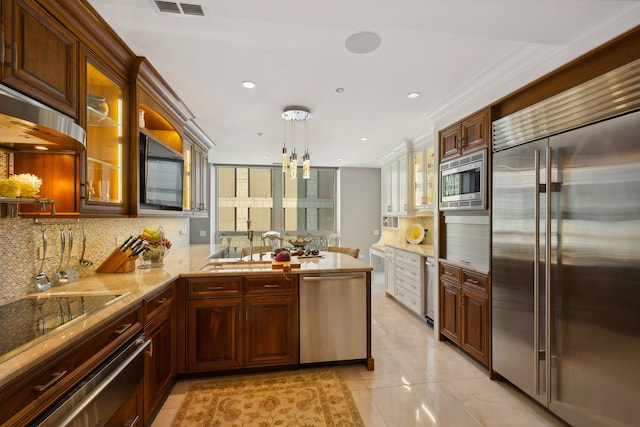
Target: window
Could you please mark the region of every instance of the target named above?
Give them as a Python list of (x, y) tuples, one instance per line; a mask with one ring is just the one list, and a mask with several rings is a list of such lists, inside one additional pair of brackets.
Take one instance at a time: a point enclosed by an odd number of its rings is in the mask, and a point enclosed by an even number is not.
[(216, 192), (217, 200), (216, 228), (218, 235), (218, 241), (228, 242), (239, 251), (243, 247), (248, 246), (247, 232), (247, 221), (251, 220), (251, 228), (254, 232), (254, 245), (260, 245), (259, 237), (261, 233), (272, 230), (279, 231), (285, 236), (320, 235), (336, 231), (336, 184), (337, 170), (330, 168), (312, 168), (310, 179), (305, 180), (301, 178), (292, 180), (277, 167), (237, 166), (217, 166)]

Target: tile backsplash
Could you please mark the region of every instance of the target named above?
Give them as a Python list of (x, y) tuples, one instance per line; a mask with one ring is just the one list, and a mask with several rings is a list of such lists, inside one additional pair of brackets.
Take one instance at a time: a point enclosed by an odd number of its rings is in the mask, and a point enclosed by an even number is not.
[[(79, 277), (84, 277), (95, 274), (95, 270), (114, 248), (131, 235), (136, 235), (145, 227), (163, 227), (166, 236), (175, 248), (189, 246), (189, 218), (88, 218), (84, 219), (44, 218), (37, 221), (33, 219), (4, 219), (0, 220), (0, 240), (2, 247), (0, 251), (0, 302), (38, 291), (34, 277), (39, 272), (42, 261), (43, 233), (45, 233), (48, 241), (47, 256), (44, 262), (43, 270), (51, 280), (60, 262), (60, 233), (64, 230), (67, 242), (63, 265), (67, 264), (68, 250), (68, 234), (70, 230), (73, 234), (73, 248), (71, 253), (70, 266), (76, 270)], [(84, 258), (93, 262), (92, 266), (82, 266), (79, 262), (82, 250), (82, 238), (85, 227), (87, 231), (87, 242)]]

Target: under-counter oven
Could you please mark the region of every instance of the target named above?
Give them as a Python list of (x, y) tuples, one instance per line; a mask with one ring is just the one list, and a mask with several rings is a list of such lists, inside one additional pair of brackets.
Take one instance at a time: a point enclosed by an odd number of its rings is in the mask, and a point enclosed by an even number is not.
[[(84, 427), (89, 426), (96, 427), (108, 425), (114, 416), (127, 401), (143, 378), (144, 372), (144, 351), (150, 342), (143, 334), (139, 334), (111, 357), (97, 368), (33, 424), (34, 426), (77, 427)], [(128, 427), (133, 427), (141, 425), (142, 420), (133, 415), (124, 425)]]

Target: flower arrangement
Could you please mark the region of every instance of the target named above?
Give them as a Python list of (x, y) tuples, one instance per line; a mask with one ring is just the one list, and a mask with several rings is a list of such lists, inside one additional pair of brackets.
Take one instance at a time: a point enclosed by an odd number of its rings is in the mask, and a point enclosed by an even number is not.
[(163, 227), (155, 228), (148, 227), (143, 229), (140, 238), (144, 240), (146, 248), (142, 254), (142, 261), (152, 266), (158, 266), (163, 264), (163, 259), (167, 252), (171, 248), (172, 244), (166, 237), (162, 228)]
[(43, 180), (36, 176), (28, 173), (24, 174), (17, 174), (4, 179), (0, 179), (0, 196), (12, 198), (22, 197), (23, 198), (36, 198)]

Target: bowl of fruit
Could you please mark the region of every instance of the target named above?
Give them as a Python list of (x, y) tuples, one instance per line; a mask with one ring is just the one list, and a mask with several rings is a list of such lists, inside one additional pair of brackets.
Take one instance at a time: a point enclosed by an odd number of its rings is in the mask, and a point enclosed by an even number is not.
[(292, 245), (297, 248), (303, 248), (309, 244), (312, 240), (312, 238), (298, 238), (294, 240), (288, 240), (288, 242)]
[(142, 263), (140, 268), (148, 268), (159, 267), (163, 265), (164, 258), (167, 254), (172, 245), (165, 235), (162, 227), (155, 228), (147, 227), (142, 230), (140, 237), (145, 242), (144, 244), (145, 248), (140, 257)]

